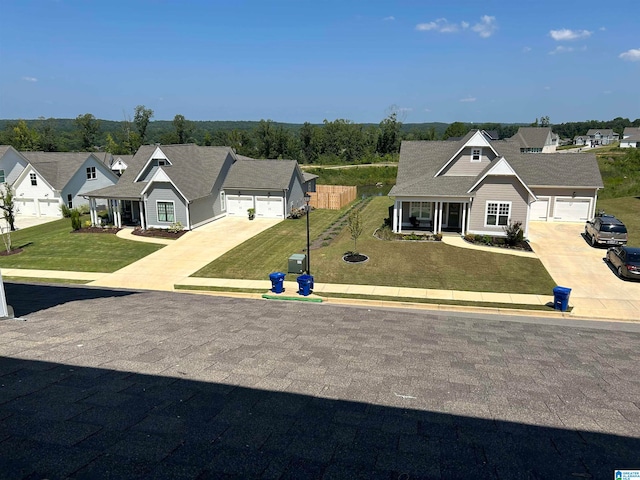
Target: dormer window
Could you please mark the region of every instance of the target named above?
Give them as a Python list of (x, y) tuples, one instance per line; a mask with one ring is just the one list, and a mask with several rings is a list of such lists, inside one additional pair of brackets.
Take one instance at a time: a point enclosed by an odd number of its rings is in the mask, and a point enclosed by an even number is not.
[(167, 161), (164, 159), (158, 159), (157, 162), (158, 162), (158, 166), (165, 166), (167, 165)]
[(474, 162), (481, 162), (482, 150), (481, 148), (472, 148), (471, 161)]

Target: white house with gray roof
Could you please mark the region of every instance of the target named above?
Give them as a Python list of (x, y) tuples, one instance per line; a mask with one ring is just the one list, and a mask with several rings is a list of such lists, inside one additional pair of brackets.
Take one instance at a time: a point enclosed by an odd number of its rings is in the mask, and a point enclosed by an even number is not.
[(535, 155), (520, 152), (520, 144), (512, 141), (493, 141), (480, 130), (473, 130), (457, 142), (433, 141), (404, 141), (401, 147), (397, 180), (389, 195), (395, 198), (392, 216), (392, 229), (397, 233), (425, 230), (435, 233), (446, 231), (497, 236), (505, 236), (504, 227), (511, 222), (520, 221), (526, 237), (530, 221), (581, 222), (594, 216), (598, 190), (604, 186), (594, 154), (579, 154), (571, 155), (554, 153)]
[(591, 146), (608, 145), (615, 142), (619, 140), (619, 134), (615, 132), (611, 129), (589, 129), (586, 135), (590, 141)]
[(61, 217), (61, 204), (65, 204), (69, 209), (89, 204), (88, 198), (84, 194), (91, 190), (116, 184), (119, 178), (95, 154), (88, 152), (21, 152), (22, 156), (28, 163), (13, 183), (18, 213), (31, 216)]
[[(303, 196), (307, 187), (296, 161), (290, 160), (257, 160), (239, 156), (229, 147), (203, 146), (192, 144), (177, 145), (143, 145), (130, 160), (117, 185), (93, 191), (88, 194), (92, 205), (99, 199), (107, 199), (112, 222), (118, 226), (129, 224), (140, 225), (143, 229), (154, 228), (167, 228), (179, 222), (185, 229), (192, 229), (226, 215), (247, 216), (248, 208), (255, 208), (257, 217), (284, 218), (290, 214), (292, 208), (299, 208), (304, 203)], [(92, 222), (98, 223), (97, 209), (92, 208)]]
[(558, 135), (552, 132), (551, 127), (519, 127), (518, 132), (509, 139), (519, 144), (520, 153), (551, 153), (555, 152), (559, 143), (559, 139)]
[(640, 127), (625, 127), (623, 133), (623, 137), (620, 141), (620, 148), (640, 148)]

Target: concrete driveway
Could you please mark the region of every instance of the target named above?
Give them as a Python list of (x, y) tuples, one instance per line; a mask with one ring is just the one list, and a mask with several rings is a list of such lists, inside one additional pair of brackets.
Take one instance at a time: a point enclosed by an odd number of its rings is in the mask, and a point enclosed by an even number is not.
[[(19, 214), (15, 216), (15, 220), (14, 224), (16, 229), (19, 230), (34, 226), (43, 224), (58, 220), (59, 220), (63, 217), (39, 217)], [(9, 226), (4, 219), (2, 219), (0, 224), (3, 228)]]
[(173, 290), (173, 286), (236, 246), (282, 221), (282, 219), (257, 219), (250, 221), (244, 217), (225, 217), (193, 230), (167, 246), (115, 272), (89, 284), (95, 286), (153, 290)]
[(574, 306), (573, 314), (578, 316), (640, 321), (640, 282), (627, 281), (620, 279), (605, 260), (607, 248), (593, 248), (583, 239), (584, 225), (575, 223), (563, 223), (531, 222), (529, 229), (530, 244), (546, 268), (558, 285), (571, 288), (570, 304)]

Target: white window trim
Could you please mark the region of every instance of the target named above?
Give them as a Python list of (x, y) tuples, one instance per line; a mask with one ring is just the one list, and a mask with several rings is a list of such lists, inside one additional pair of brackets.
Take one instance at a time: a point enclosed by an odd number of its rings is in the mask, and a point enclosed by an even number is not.
[[(415, 201), (409, 201), (409, 215), (412, 216), (411, 214), (413, 209), (414, 204), (420, 204), (420, 216), (415, 217), (419, 220), (431, 220), (432, 216), (433, 202)], [(429, 208), (425, 208), (425, 204), (429, 204)], [(426, 212), (429, 216), (423, 216)]]
[[(471, 147), (471, 162), (477, 163), (482, 161), (482, 147)], [(476, 161), (474, 158), (474, 151), (478, 151), (478, 158)]]
[[(500, 227), (507, 226), (511, 220), (512, 208), (512, 201), (505, 201), (487, 200), (485, 204), (484, 225), (486, 227)], [(488, 212), (488, 208), (489, 204), (497, 204), (496, 221), (496, 225), (488, 224), (487, 222)], [(507, 216), (507, 225), (499, 225), (500, 209), (500, 205), (509, 205), (509, 212)]]
[(157, 165), (160, 166), (167, 166), (168, 164), (167, 160), (165, 159), (157, 159)]
[(30, 173), (29, 176), (30, 176), (30, 180), (31, 186), (37, 186), (37, 175), (34, 173)]
[[(156, 200), (156, 217), (158, 222), (160, 223), (164, 223), (169, 224), (176, 223), (176, 216), (175, 201), (171, 200)], [(159, 215), (159, 209), (158, 207), (159, 203), (163, 203), (172, 204), (173, 208), (173, 214), (174, 218), (173, 221), (167, 220), (160, 220)]]
[(220, 192), (220, 197), (221, 211), (226, 211), (226, 201), (225, 192), (223, 191)]
[(1, 177), (0, 183), (6, 183), (5, 171), (4, 169), (0, 169), (0, 179)]
[(96, 167), (94, 166), (90, 167), (86, 167), (86, 176), (87, 180), (96, 180), (97, 176), (97, 174)]

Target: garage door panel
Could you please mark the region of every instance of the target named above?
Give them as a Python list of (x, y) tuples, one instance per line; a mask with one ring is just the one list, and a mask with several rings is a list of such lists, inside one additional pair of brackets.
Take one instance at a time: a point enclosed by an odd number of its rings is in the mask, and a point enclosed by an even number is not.
[(546, 221), (548, 216), (549, 199), (539, 199), (531, 205), (530, 220), (535, 221)]
[(239, 196), (234, 197), (227, 197), (227, 211), (228, 215), (233, 216), (246, 216), (248, 208), (253, 208), (253, 197), (249, 196)]
[(260, 217), (269, 218), (283, 218), (283, 199), (280, 197), (256, 197), (256, 216)]
[(53, 217), (57, 216), (61, 216), (60, 208), (59, 206), (59, 202), (51, 200), (46, 200), (40, 199), (38, 201), (38, 205), (40, 216)]
[(590, 206), (590, 201), (587, 199), (573, 199), (571, 198), (563, 199), (557, 198), (554, 207), (554, 221), (579, 222), (583, 222), (587, 220), (589, 216)]

